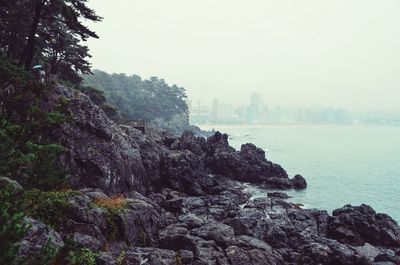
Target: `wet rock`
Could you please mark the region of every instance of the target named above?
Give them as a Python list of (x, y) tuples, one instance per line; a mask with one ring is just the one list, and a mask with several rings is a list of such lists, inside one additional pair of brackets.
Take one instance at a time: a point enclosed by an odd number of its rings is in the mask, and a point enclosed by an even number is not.
[(268, 192), (267, 195), (268, 197), (273, 198), (287, 199), (291, 197), (286, 194), (288, 193), (280, 192)]
[(293, 188), (296, 189), (303, 189), (307, 188), (307, 183), (305, 179), (300, 175), (295, 175), (291, 181), (293, 185)]
[(394, 220), (385, 214), (377, 214), (370, 206), (364, 205), (354, 207), (350, 205), (347, 205), (340, 209), (333, 211), (333, 216), (329, 219), (328, 230), (328, 236), (341, 242), (357, 246), (363, 245), (367, 242), (373, 245), (377, 245), (391, 247), (400, 247), (400, 228)]

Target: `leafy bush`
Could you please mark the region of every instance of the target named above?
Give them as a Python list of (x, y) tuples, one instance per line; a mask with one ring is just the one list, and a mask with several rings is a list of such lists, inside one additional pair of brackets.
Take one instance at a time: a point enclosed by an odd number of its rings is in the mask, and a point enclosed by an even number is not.
[(28, 188), (36, 188), (46, 190), (56, 189), (67, 185), (67, 172), (59, 167), (58, 158), (65, 150), (61, 145), (49, 143), (43, 143), (41, 144), (33, 142), (35, 138), (32, 136), (34, 129), (30, 129), (32, 124), (19, 125), (11, 123), (4, 119), (0, 121), (0, 174), (10, 177), (17, 180)]
[(70, 191), (56, 191), (46, 192), (35, 189), (23, 192), (22, 198), (24, 202), (24, 206), (26, 214), (34, 218), (42, 221), (46, 224), (54, 228), (58, 228), (65, 222), (70, 210), (70, 206), (69, 199), (75, 195), (76, 195), (76, 192)]
[(20, 207), (19, 200), (16, 200), (17, 196), (16, 196), (14, 188), (9, 185), (5, 185), (7, 186), (0, 187), (0, 264), (13, 264), (17, 255), (19, 247), (15, 243), (19, 242), (23, 237), (26, 231), (27, 227), (24, 221), (25, 216)]
[(87, 248), (83, 248), (76, 250), (71, 253), (69, 261), (71, 265), (96, 265), (96, 258), (98, 255), (98, 254)]

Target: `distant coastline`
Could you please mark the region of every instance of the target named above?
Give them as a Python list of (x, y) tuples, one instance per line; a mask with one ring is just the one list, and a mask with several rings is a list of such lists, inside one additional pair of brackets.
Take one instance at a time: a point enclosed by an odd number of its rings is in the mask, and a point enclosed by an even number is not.
[(224, 131), (222, 130), (225, 128), (258, 128), (279, 127), (283, 128), (286, 127), (290, 128), (303, 127), (355, 127), (399, 127), (400, 125), (378, 124), (285, 124), (278, 123), (274, 124), (195, 124), (193, 125), (197, 126), (203, 130), (207, 130), (208, 131), (213, 129), (217, 131), (218, 130)]

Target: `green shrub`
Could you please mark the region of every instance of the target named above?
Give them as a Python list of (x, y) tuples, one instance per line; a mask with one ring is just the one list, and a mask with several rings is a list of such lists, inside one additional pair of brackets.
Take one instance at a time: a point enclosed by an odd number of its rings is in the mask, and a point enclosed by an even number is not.
[(70, 210), (70, 206), (69, 199), (77, 194), (77, 192), (69, 191), (55, 191), (47, 192), (35, 189), (33, 190), (28, 190), (23, 193), (22, 198), (24, 202), (24, 206), (26, 214), (34, 218), (42, 221), (46, 224), (54, 228), (58, 228), (65, 222)]
[(70, 258), (69, 261), (71, 265), (96, 265), (96, 258), (98, 255), (98, 254), (87, 248), (82, 248), (80, 249), (75, 250), (70, 254)]
[(27, 226), (24, 221), (25, 216), (21, 208), (13, 187), (8, 185), (4, 187), (0, 187), (0, 264), (13, 264), (17, 255), (19, 247), (14, 244), (18, 242), (23, 238), (27, 228)]

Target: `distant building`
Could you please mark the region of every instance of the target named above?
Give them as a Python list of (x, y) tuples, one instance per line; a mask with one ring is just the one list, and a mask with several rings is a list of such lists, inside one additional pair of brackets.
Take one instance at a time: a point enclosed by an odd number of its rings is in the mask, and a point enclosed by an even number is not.
[(211, 113), (209, 107), (203, 105), (199, 102), (197, 106), (192, 106), (191, 108), (190, 115), (190, 119), (191, 123), (196, 124), (205, 124), (210, 122), (211, 117)]
[(247, 121), (247, 122), (252, 124), (255, 123), (259, 123), (260, 121), (261, 116), (261, 112), (263, 108), (263, 100), (262, 95), (254, 92), (250, 95), (250, 105), (248, 106)]

